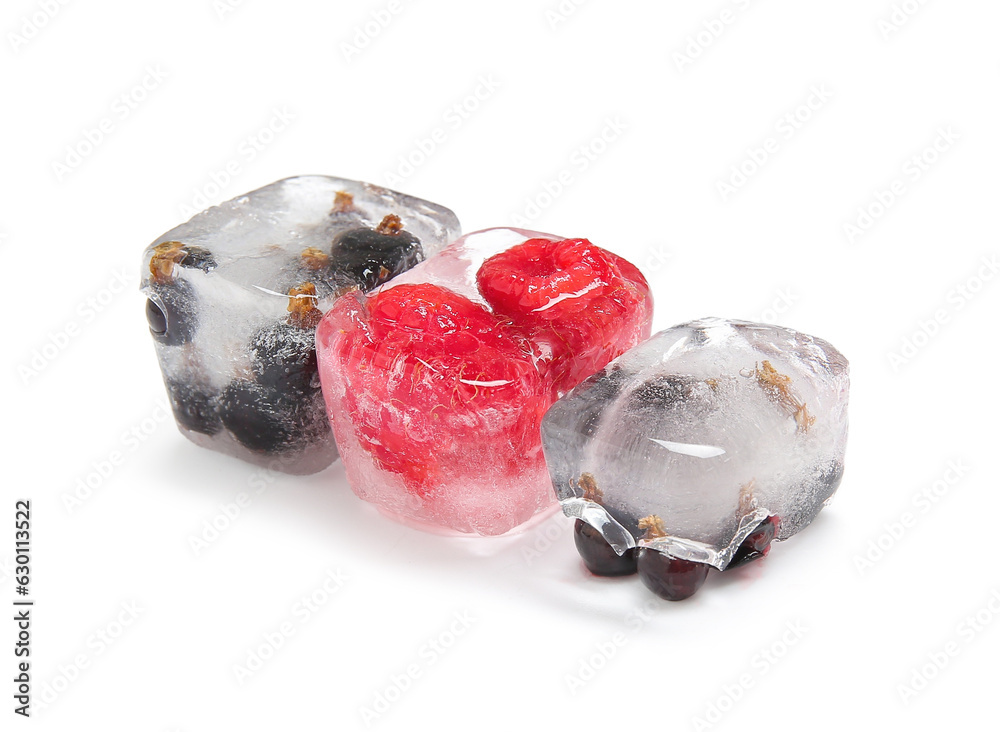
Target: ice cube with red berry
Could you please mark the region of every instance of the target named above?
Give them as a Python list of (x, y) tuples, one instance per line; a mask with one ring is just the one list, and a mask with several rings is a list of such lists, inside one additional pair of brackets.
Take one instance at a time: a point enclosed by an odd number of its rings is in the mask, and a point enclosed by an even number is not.
[(646, 281), (633, 265), (584, 239), (573, 239), (502, 227), (469, 234), (371, 293), (354, 292), (340, 299), (324, 317), (316, 333), (320, 379), (337, 442), (352, 490), (391, 516), (432, 530), (497, 536), (512, 530), (554, 505), (555, 497), (541, 450), (540, 419), (556, 398), (650, 334), (652, 301)]

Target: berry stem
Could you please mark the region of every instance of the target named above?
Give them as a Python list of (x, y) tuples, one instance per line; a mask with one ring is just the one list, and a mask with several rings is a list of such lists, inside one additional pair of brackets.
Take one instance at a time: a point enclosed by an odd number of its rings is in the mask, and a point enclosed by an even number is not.
[(337, 190), (332, 208), (332, 213), (347, 213), (355, 211), (354, 200), (353, 195), (344, 191), (338, 191)]
[(175, 265), (180, 263), (185, 257), (184, 245), (177, 241), (167, 241), (159, 244), (154, 248), (153, 253), (149, 266), (151, 277), (156, 284), (167, 284), (173, 279), (173, 270)]
[(376, 232), (383, 235), (393, 236), (397, 235), (403, 230), (404, 226), (400, 217), (394, 214), (387, 214), (382, 220), (375, 229)]
[(308, 282), (297, 287), (293, 287), (289, 290), (288, 319), (289, 323), (304, 328), (315, 328), (324, 314), (315, 306), (316, 290), (314, 283)]

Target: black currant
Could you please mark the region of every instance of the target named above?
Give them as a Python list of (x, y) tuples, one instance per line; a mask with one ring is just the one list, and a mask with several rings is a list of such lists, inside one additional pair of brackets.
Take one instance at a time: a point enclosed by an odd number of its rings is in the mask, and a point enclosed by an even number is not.
[(151, 285), (151, 293), (146, 306), (146, 313), (150, 331), (155, 340), (165, 345), (180, 345), (191, 340), (197, 324), (197, 300), (192, 286), (184, 279), (176, 279), (167, 283)]
[(150, 330), (154, 336), (160, 336), (165, 335), (167, 328), (167, 322), (166, 315), (160, 307), (151, 299), (147, 299), (146, 308), (146, 315)]
[(331, 252), (333, 265), (338, 273), (345, 274), (364, 291), (371, 290), (412, 267), (423, 259), (423, 250), (419, 239), (402, 228), (402, 223), (398, 216), (389, 215), (375, 228), (357, 228), (344, 231), (334, 239)]
[(636, 573), (636, 558), (634, 549), (627, 549), (623, 555), (618, 555), (613, 548), (604, 538), (601, 533), (587, 522), (576, 519), (574, 527), (574, 536), (576, 547), (588, 570), (592, 573), (599, 576), (624, 576)]
[(657, 410), (664, 410), (683, 403), (690, 395), (692, 383), (688, 377), (673, 375), (664, 375), (651, 378), (635, 389), (629, 397), (634, 400), (642, 407)]
[(192, 269), (197, 269), (207, 273), (216, 267), (217, 263), (213, 255), (208, 249), (198, 246), (186, 246), (182, 248), (183, 255), (178, 264), (182, 267)]
[(627, 372), (616, 365), (604, 372), (600, 372), (586, 379), (577, 389), (578, 410), (576, 414), (576, 429), (586, 437), (593, 437), (603, 422), (607, 406), (620, 392), (627, 382)]
[(709, 572), (709, 565), (678, 559), (657, 550), (648, 548), (640, 548), (637, 554), (637, 571), (644, 585), (654, 593), (665, 600), (674, 601), (683, 600), (695, 594), (705, 581)]
[(314, 330), (283, 322), (260, 330), (252, 338), (249, 345), (253, 373), (258, 383), (275, 391), (288, 396), (304, 395), (317, 387), (318, 372), (315, 345), (315, 335)]
[(169, 380), (166, 384), (168, 395), (172, 410), (179, 425), (189, 430), (208, 435), (214, 435), (221, 431), (222, 424), (216, 395), (209, 391), (197, 385)]
[(726, 568), (728, 570), (748, 563), (766, 556), (780, 524), (777, 516), (772, 516), (763, 521), (741, 544), (735, 553), (730, 563)]
[(298, 415), (294, 400), (288, 399), (273, 390), (249, 381), (239, 380), (231, 382), (220, 397), (221, 421), (238, 442), (251, 451), (272, 454), (294, 449), (297, 432)]

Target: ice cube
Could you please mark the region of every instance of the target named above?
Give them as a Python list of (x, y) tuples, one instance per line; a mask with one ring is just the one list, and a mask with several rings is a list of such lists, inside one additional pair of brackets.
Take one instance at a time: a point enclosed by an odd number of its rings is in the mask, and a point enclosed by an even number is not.
[(322, 320), (317, 333), (320, 374), (329, 413), (353, 491), (391, 516), (435, 530), (494, 535), (506, 533), (551, 506), (555, 501), (541, 451), (539, 427), (542, 415), (560, 393), (649, 335), (653, 303), (645, 280), (633, 265), (587, 241), (513, 229), (493, 229), (469, 234), (368, 296), (358, 293), (343, 297)]
[(661, 552), (675, 559), (709, 565), (721, 570), (764, 553), (777, 524), (777, 540), (787, 539), (809, 524), (832, 496), (843, 476), (848, 419), (849, 362), (828, 342), (785, 328), (709, 317), (665, 330), (611, 362), (604, 370), (580, 384), (547, 412), (542, 425), (544, 453), (564, 514), (590, 524), (620, 555), (635, 547)]
[(322, 176), (287, 178), (208, 209), (158, 238), (144, 251), (142, 289), (147, 297), (147, 317), (171, 404), (181, 432), (197, 444), (284, 472), (304, 474), (320, 471), (337, 457), (319, 386), (315, 352), (315, 325), (343, 292), (375, 287), (435, 253), (461, 233), (455, 215), (446, 208), (369, 184)]

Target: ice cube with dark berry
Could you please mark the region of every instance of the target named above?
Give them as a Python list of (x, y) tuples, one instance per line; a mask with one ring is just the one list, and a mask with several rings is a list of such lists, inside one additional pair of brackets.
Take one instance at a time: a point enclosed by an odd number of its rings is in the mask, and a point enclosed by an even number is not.
[(553, 401), (587, 375), (649, 335), (653, 307), (648, 285), (635, 266), (584, 239), (573, 239), (501, 227), (470, 234), (370, 293), (347, 294), (324, 316), (317, 333), (319, 371), (329, 414), (353, 491), (392, 516), (432, 530), (495, 535), (506, 533), (552, 506), (555, 500), (541, 451), (540, 421)]
[[(581, 553), (588, 567), (595, 553), (635, 554), (636, 569), (649, 589), (669, 600), (690, 597), (713, 570), (729, 569), (765, 556), (772, 542), (786, 540), (807, 526), (830, 500), (841, 481), (847, 437), (849, 376), (847, 359), (828, 342), (786, 328), (748, 322), (708, 318), (667, 329), (615, 359), (600, 372), (582, 382), (549, 409), (542, 423), (544, 453), (554, 486), (565, 514), (590, 526), (589, 543)], [(593, 547), (603, 539), (607, 547)]]
[(461, 234), (455, 214), (443, 207), (370, 184), (322, 176), (305, 176), (282, 180), (208, 209), (158, 238), (144, 251), (142, 289), (146, 297), (146, 317), (179, 430), (197, 444), (289, 473), (312, 473), (325, 467), (338, 456), (320, 390), (315, 347), (315, 328), (321, 317), (343, 293), (374, 288), (434, 254)]

